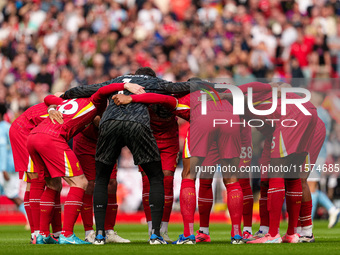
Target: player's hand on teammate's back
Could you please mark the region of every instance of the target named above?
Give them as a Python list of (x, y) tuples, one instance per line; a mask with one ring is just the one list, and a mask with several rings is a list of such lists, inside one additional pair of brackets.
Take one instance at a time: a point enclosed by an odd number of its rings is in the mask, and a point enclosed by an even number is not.
[(134, 83), (125, 83), (124, 86), (124, 88), (130, 91), (131, 93), (136, 94), (141, 94), (145, 93), (144, 87)]
[(50, 110), (49, 113), (49, 117), (54, 125), (55, 123), (55, 121), (59, 123), (59, 124), (63, 124), (64, 123), (63, 118), (63, 117), (62, 113), (56, 110)]
[(113, 99), (115, 104), (118, 105), (123, 105), (128, 104), (132, 102), (132, 97), (130, 96), (125, 95), (121, 94), (116, 94), (118, 95), (115, 95), (111, 98)]
[(97, 115), (92, 122), (94, 125), (94, 126), (98, 128), (99, 127), (100, 119), (101, 121), (101, 116), (99, 115)]

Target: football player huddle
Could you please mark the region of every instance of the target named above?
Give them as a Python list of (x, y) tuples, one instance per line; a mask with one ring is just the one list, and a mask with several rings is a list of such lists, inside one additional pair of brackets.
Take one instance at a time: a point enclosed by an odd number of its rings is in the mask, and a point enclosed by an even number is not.
[[(31, 244), (89, 244), (102, 245), (107, 242), (126, 243), (130, 241), (119, 236), (114, 230), (117, 212), (117, 160), (123, 147), (127, 146), (132, 153), (135, 165), (139, 166), (143, 183), (143, 205), (148, 225), (149, 244), (195, 244), (199, 242), (210, 242), (209, 222), (213, 201), (212, 185), (215, 172), (210, 166), (219, 166), (227, 193), (227, 204), (232, 225), (231, 244), (315, 242), (312, 230), (312, 199), (307, 181), (310, 171), (310, 165), (315, 165), (326, 135), (325, 125), (319, 117), (315, 106), (284, 83), (268, 83), (252, 82), (237, 87), (247, 105), (240, 104), (231, 85), (225, 87), (195, 78), (182, 82), (172, 83), (158, 78), (151, 68), (145, 67), (137, 70), (135, 74), (121, 76), (103, 83), (72, 88), (64, 93), (47, 96), (43, 103), (31, 107), (14, 121), (10, 129), (10, 139), (13, 151), (15, 169), (27, 183), (24, 203), (31, 230)], [(180, 194), (180, 208), (183, 219), (184, 231), (175, 242), (169, 239), (168, 225), (172, 209), (174, 176), (179, 152), (179, 141), (177, 116), (191, 122), (183, 149), (183, 167)], [(264, 135), (265, 141), (260, 162), (261, 166), (260, 229), (256, 233), (252, 231), (253, 200), (250, 171), (241, 171), (250, 168), (253, 146), (261, 146), (252, 142), (252, 126)], [(287, 232), (282, 238), (279, 234), (281, 210), (285, 200), (289, 218)], [(61, 217), (60, 192), (62, 188), (61, 177), (69, 184), (70, 189), (65, 202), (63, 223)], [(73, 228), (80, 212), (85, 232), (85, 241), (74, 235)], [(198, 207), (200, 218), (200, 229), (194, 234), (194, 217), (197, 199), (195, 183), (199, 175)], [(243, 114), (235, 114), (235, 109), (244, 108)], [(67, 144), (73, 137), (73, 150)], [(97, 230), (93, 230), (93, 213)], [(264, 169), (282, 169), (278, 171), (264, 171)]]

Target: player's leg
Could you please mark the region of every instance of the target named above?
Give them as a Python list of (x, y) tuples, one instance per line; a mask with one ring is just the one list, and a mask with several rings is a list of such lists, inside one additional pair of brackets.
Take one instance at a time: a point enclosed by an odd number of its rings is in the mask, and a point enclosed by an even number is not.
[(118, 210), (117, 197), (117, 164), (115, 164), (114, 168), (110, 177), (110, 179), (108, 187), (108, 202), (106, 211), (105, 222), (105, 233), (107, 238), (106, 241), (108, 243), (112, 242), (113, 243), (130, 243), (130, 240), (120, 237), (114, 229), (116, 223), (116, 219)]
[(74, 235), (73, 230), (76, 221), (82, 206), (83, 198), (88, 182), (84, 174), (76, 176), (67, 176), (63, 177), (66, 182), (70, 185), (70, 189), (65, 202), (64, 209), (64, 223), (61, 236), (60, 235), (59, 242), (61, 244), (89, 244), (89, 242), (84, 242)]
[(161, 224), (161, 228), (160, 232), (163, 239), (169, 243), (173, 243), (172, 242), (168, 235), (168, 226), (172, 209), (173, 203), (173, 193), (174, 173), (176, 169), (177, 165), (179, 150), (179, 144), (178, 137), (174, 138), (169, 141), (158, 141), (157, 143), (160, 153), (162, 165), (162, 168), (164, 176), (164, 190), (165, 198), (163, 215)]
[[(115, 225), (118, 207), (117, 200), (117, 193), (116, 195), (117, 189), (117, 182), (116, 178), (111, 178), (110, 176), (110, 180), (108, 186), (108, 202), (107, 206), (104, 226), (107, 239), (109, 239), (108, 233), (114, 232), (113, 231)], [(109, 240), (106, 241), (109, 242)]]
[(252, 226), (253, 206), (253, 202), (254, 202), (252, 190), (250, 184), (250, 179), (248, 178), (242, 178), (238, 180), (241, 186), (243, 195), (243, 239), (247, 239), (252, 237)]
[(301, 230), (300, 235), (299, 242), (314, 242), (314, 238), (312, 228), (313, 228), (312, 215), (312, 205), (313, 207), (312, 200), (311, 191), (310, 191), (307, 180), (308, 176), (307, 178), (303, 178), (301, 179), (302, 189), (303, 194), (302, 197), (300, 213), (300, 217), (299, 218), (301, 226)]
[[(168, 224), (170, 217), (173, 201), (173, 176), (174, 172), (165, 170), (163, 171), (164, 177), (164, 183), (165, 201), (160, 233), (164, 240), (168, 242), (172, 242), (168, 236), (167, 231), (168, 233)], [(141, 171), (143, 187), (142, 195), (142, 199), (143, 207), (148, 227), (149, 238), (152, 234), (152, 229), (151, 212), (149, 204), (149, 197), (150, 185), (149, 180), (143, 169), (139, 166), (140, 171)]]
[(161, 161), (152, 162), (141, 164), (141, 166), (145, 172), (148, 178), (150, 185), (149, 200), (149, 204), (151, 209), (152, 227), (152, 235), (150, 239), (152, 239), (152, 236), (155, 235), (160, 238), (160, 227), (163, 214), (164, 198), (164, 175), (162, 171)]
[(55, 199), (55, 204), (51, 221), (52, 230), (53, 234), (52, 237), (56, 239), (58, 239), (62, 231), (62, 225), (61, 212), (62, 214), (61, 205), (61, 192), (59, 191), (58, 190)]
[[(83, 198), (88, 182), (83, 173), (82, 169), (78, 160), (74, 153), (64, 139), (60, 137), (55, 137), (43, 134), (39, 134), (41, 139), (37, 142), (37, 151), (43, 160), (46, 167), (51, 178), (62, 177), (69, 184), (70, 188), (64, 206), (64, 222), (61, 234), (59, 238), (59, 244), (89, 244), (88, 242), (84, 242), (74, 235), (73, 231), (74, 225), (81, 209)], [(51, 146), (54, 150), (52, 154), (50, 150)]]
[(55, 204), (57, 196), (59, 195), (62, 188), (61, 179), (59, 178), (53, 178), (47, 177), (49, 178), (45, 178), (46, 182), (46, 188), (41, 197), (40, 206), (40, 233), (37, 239), (37, 244), (55, 244), (59, 241), (50, 235), (50, 223), (54, 214)]
[[(228, 210), (230, 215), (232, 227), (231, 234), (231, 244), (239, 244), (244, 243), (242, 236), (242, 232), (241, 225), (243, 210), (243, 195), (242, 188), (237, 178), (237, 175), (231, 175), (233, 173), (223, 172), (223, 182), (227, 190), (227, 202)], [(234, 158), (230, 159), (225, 159), (221, 160), (221, 169), (227, 169), (230, 167), (238, 168), (239, 164), (239, 158)]]
[[(31, 186), (30, 180), (26, 177), (29, 180), (26, 180), (27, 184), (26, 185), (26, 190), (24, 196), (24, 205), (27, 217), (31, 232), (31, 241), (34, 235), (33, 222), (31, 210), (29, 202), (30, 192), (30, 184)], [(26, 172), (23, 172), (25, 176), (27, 176)], [(23, 179), (25, 180), (26, 179), (22, 178)]]
[[(269, 185), (267, 193), (267, 206), (269, 217), (269, 226), (268, 233), (264, 236), (255, 240), (250, 241), (246, 243), (281, 243), (282, 240), (278, 231), (280, 225), (281, 211), (285, 196), (285, 190), (284, 175), (281, 173), (277, 173), (276, 175), (272, 175), (268, 176), (269, 178)], [(275, 158), (271, 159), (270, 166), (274, 168), (276, 167), (288, 165), (292, 160), (292, 155), (282, 158)]]
[(139, 167), (140, 172), (141, 170), (142, 180), (142, 199), (143, 207), (147, 223), (148, 227), (148, 230), (149, 238), (152, 234), (152, 225), (151, 212), (149, 204), (149, 198), (150, 184), (147, 176), (140, 166)]
[(213, 181), (212, 177), (210, 178), (202, 178), (202, 176), (200, 176), (200, 180), (198, 199), (198, 207), (200, 218), (200, 227), (198, 232), (197, 230), (196, 241), (197, 242), (209, 242), (211, 241), (209, 233), (209, 227), (210, 215), (213, 204), (213, 200), (212, 181)]
[(95, 237), (95, 233), (93, 229), (93, 197), (94, 187), (95, 185), (94, 180), (88, 180), (88, 185), (85, 191), (83, 198), (83, 202), (81, 210), (81, 215), (83, 223), (85, 234), (85, 241), (93, 243)]
[(211, 241), (209, 233), (209, 227), (210, 215), (213, 204), (213, 196), (212, 183), (214, 175), (216, 171), (216, 166), (220, 163), (219, 160), (220, 159), (218, 150), (215, 141), (210, 148), (207, 156), (202, 164), (204, 171), (201, 171), (200, 176), (200, 181), (198, 199), (198, 207), (200, 218), (200, 227), (197, 233), (196, 238), (196, 242), (209, 242)]
[(84, 228), (85, 232), (85, 241), (93, 243), (95, 238), (95, 233), (93, 229), (93, 195), (95, 183), (95, 176), (96, 172), (95, 167), (95, 155), (88, 151), (89, 148), (85, 147), (84, 149), (84, 145), (76, 139), (75, 139), (73, 143), (73, 150), (78, 159), (81, 166), (83, 170), (85, 176), (88, 181), (88, 184), (83, 197), (83, 202), (81, 210), (81, 215)]
[(161, 229), (160, 231), (162, 236), (164, 240), (170, 243), (172, 242), (168, 235), (168, 226), (172, 209), (173, 203), (173, 187), (174, 175), (174, 171), (170, 170), (163, 170), (164, 178), (164, 195), (165, 193), (164, 200), (164, 208), (162, 220), (161, 225)]
[[(268, 234), (261, 238), (248, 242), (249, 243), (280, 243), (282, 240), (278, 231), (280, 224), (281, 211), (285, 196), (285, 187), (284, 174), (280, 172), (276, 173), (272, 173), (269, 177), (268, 199), (267, 206), (269, 214), (269, 227)], [(299, 237), (295, 233), (297, 226), (301, 204), (302, 194), (301, 179), (288, 179), (286, 183), (287, 195), (287, 208), (289, 216), (289, 230), (284, 238), (286, 242), (297, 242)], [(275, 170), (275, 167), (288, 166), (300, 163), (301, 166), (304, 160), (305, 154), (302, 155), (292, 154), (282, 158), (272, 158), (270, 166)]]
[[(221, 125), (215, 133), (217, 146), (221, 160), (221, 168), (224, 184), (227, 190), (227, 204), (232, 224), (231, 237), (231, 244), (241, 244), (246, 242), (243, 239), (241, 225), (243, 210), (243, 194), (242, 189), (238, 180), (241, 177), (240, 166), (241, 142), (240, 129), (239, 125)], [(234, 116), (229, 112), (224, 112), (221, 116), (218, 111), (215, 116), (222, 119), (224, 115), (228, 120), (230, 118), (232, 121), (238, 123), (240, 120), (238, 116)]]
[(200, 166), (204, 160), (204, 158), (196, 157), (192, 157), (190, 158), (183, 158), (183, 164), (182, 179), (180, 191), (180, 208), (184, 226), (184, 231), (182, 235), (180, 235), (178, 240), (173, 243), (175, 244), (196, 244), (194, 233), (194, 216), (196, 208), (196, 192), (195, 185), (196, 175), (194, 166)]
[[(297, 234), (297, 229), (301, 212), (302, 212), (303, 216), (303, 221), (304, 226), (310, 225), (310, 231), (312, 228), (312, 224), (310, 215), (310, 211), (308, 209), (308, 204), (311, 200), (309, 188), (306, 181), (309, 174), (310, 173), (303, 171), (299, 174), (300, 179), (286, 179), (286, 199), (287, 209), (289, 217), (288, 228), (286, 235), (282, 238), (283, 242), (295, 243), (299, 236)], [(300, 167), (304, 167), (303, 162), (304, 164), (306, 156), (305, 152), (300, 154), (295, 154), (295, 157), (292, 163), (293, 166)], [(304, 170), (304, 168), (301, 169)], [(298, 210), (298, 216), (297, 212)]]
[[(196, 194), (195, 183), (197, 172), (196, 172), (202, 164), (205, 158), (208, 154), (208, 150), (209, 130), (200, 132), (199, 127), (200, 120), (192, 122), (188, 130), (183, 149), (183, 162), (182, 179), (180, 191), (180, 208), (183, 220), (184, 227), (184, 231), (182, 235), (180, 235), (178, 240), (173, 243), (180, 244), (195, 244), (196, 242), (194, 234), (194, 216), (196, 208)], [(192, 149), (196, 156), (192, 156)], [(202, 146), (201, 142), (205, 143)]]
[[(267, 206), (269, 219), (268, 223), (269, 223), (268, 233), (264, 235), (264, 236), (248, 242), (246, 243), (281, 243), (282, 240), (278, 231), (280, 224), (281, 211), (285, 196), (285, 191), (284, 180), (283, 176), (278, 175), (274, 177), (270, 175), (269, 182), (269, 186), (267, 192)], [(284, 160), (272, 159), (271, 162), (271, 166), (279, 166)], [(263, 187), (263, 191), (261, 193), (261, 197), (263, 193), (263, 198), (265, 198), (265, 187)], [(266, 204), (262, 201), (262, 207)], [(261, 223), (261, 225), (266, 223)]]
[(261, 237), (268, 233), (269, 229), (269, 219), (268, 202), (268, 198), (269, 180), (266, 178), (261, 178), (260, 189), (260, 198), (259, 202), (260, 218), (260, 226), (259, 230), (256, 234), (256, 236)]
[(93, 200), (95, 220), (96, 224), (96, 238), (94, 244), (104, 244), (105, 234), (105, 222), (106, 214), (108, 199), (108, 186), (110, 179), (110, 177), (114, 164), (110, 165), (107, 165), (96, 160), (96, 178), (94, 192)]
[(269, 180), (266, 178), (261, 178), (260, 187), (259, 211), (260, 217), (260, 226), (259, 231), (258, 231), (250, 238), (246, 241), (252, 241), (263, 237), (268, 233), (269, 229), (269, 215), (267, 203), (268, 202), (268, 198)]
[[(44, 178), (39, 178), (38, 172), (42, 172), (42, 176), (44, 171), (45, 167), (44, 163), (36, 150), (36, 144), (39, 138), (35, 138), (36, 135), (32, 136), (29, 136), (27, 142), (27, 149), (31, 157), (29, 158), (27, 174), (28, 178), (31, 180), (30, 193), (29, 201), (30, 205), (33, 225), (34, 232), (34, 236), (32, 242), (34, 244), (36, 243), (36, 239), (39, 234), (40, 222), (40, 200), (45, 188), (45, 182)], [(34, 164), (32, 163), (34, 159)]]
[(166, 244), (160, 234), (160, 227), (163, 215), (164, 199), (164, 175), (162, 169), (162, 165), (158, 147), (155, 139), (150, 129), (138, 123), (126, 121), (123, 125), (127, 131), (124, 135), (124, 142), (130, 150), (133, 156), (135, 165), (140, 165), (146, 174), (150, 183), (149, 202), (151, 210), (152, 226), (152, 234), (150, 238), (150, 244)]
[(97, 142), (96, 153), (96, 172), (95, 185), (93, 199), (94, 211), (96, 226), (96, 238), (93, 244), (100, 245), (105, 244), (105, 221), (108, 198), (108, 186), (113, 168), (120, 154), (121, 150), (125, 145), (123, 132), (128, 127), (124, 126), (124, 121), (105, 121), (100, 127), (100, 134)]
[(45, 187), (45, 180), (40, 180), (37, 178), (33, 178), (35, 179), (31, 179), (31, 183), (30, 196), (29, 200), (31, 211), (33, 224), (34, 228), (35, 238), (37, 237), (39, 233), (40, 219), (40, 202), (41, 196), (44, 191)]
[[(33, 166), (33, 162), (31, 162), (31, 166), (28, 173), (29, 178), (36, 178), (31, 180), (31, 197), (33, 192), (35, 188), (36, 193), (40, 192), (42, 189), (42, 193), (39, 198), (38, 215), (34, 215), (33, 207), (31, 210), (34, 218), (39, 220), (39, 225), (38, 229), (40, 230), (36, 240), (36, 244), (53, 244), (57, 243), (57, 240), (51, 236), (49, 230), (49, 226), (53, 212), (55, 204), (56, 196), (59, 192), (60, 195), (61, 186), (60, 179), (55, 179), (47, 178), (48, 182), (48, 186), (44, 189), (45, 185), (45, 181), (44, 179), (46, 167), (45, 163), (39, 152), (44, 141), (46, 140), (40, 139), (37, 134), (29, 137), (28, 142), (28, 150), (34, 162), (34, 168)], [(44, 180), (43, 182), (40, 180)], [(35, 203), (31, 204), (31, 206)]]

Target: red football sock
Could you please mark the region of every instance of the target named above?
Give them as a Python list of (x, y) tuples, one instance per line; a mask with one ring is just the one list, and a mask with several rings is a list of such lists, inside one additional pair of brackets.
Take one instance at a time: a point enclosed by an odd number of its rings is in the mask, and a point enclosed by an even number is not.
[(108, 202), (106, 212), (104, 229), (107, 230), (113, 230), (115, 225), (117, 213), (118, 205), (117, 206), (116, 194), (108, 194)]
[(162, 222), (169, 222), (172, 209), (173, 201), (173, 184), (174, 176), (165, 176), (164, 179), (164, 192), (165, 196), (164, 205), (164, 209), (163, 213)]
[(209, 225), (210, 215), (213, 203), (212, 180), (213, 181), (212, 179), (200, 179), (199, 193), (198, 200), (198, 206), (200, 218), (200, 227), (209, 227)]
[(271, 178), (270, 180), (269, 178), (268, 200), (267, 207), (268, 205), (269, 219), (269, 231), (268, 233), (273, 237), (277, 235), (279, 230), (281, 213), (282, 207), (284, 201), (285, 193), (284, 179), (282, 178)]
[(63, 228), (62, 233), (65, 237), (68, 237), (73, 234), (73, 231), (74, 225), (81, 210), (84, 192), (85, 192), (82, 188), (76, 187), (71, 187), (68, 194), (64, 207), (64, 224)]
[(52, 217), (55, 204), (55, 199), (58, 192), (54, 190), (47, 187), (43, 193), (41, 197), (40, 206), (40, 234), (46, 237), (50, 234), (50, 230), (49, 226)]
[(242, 189), (243, 195), (243, 223), (244, 227), (252, 227), (253, 206), (253, 195), (251, 187), (249, 178), (244, 178), (246, 179), (240, 179), (239, 182)]
[(146, 175), (142, 177), (143, 184), (142, 199), (143, 206), (146, 219), (147, 222), (152, 221), (151, 218), (151, 212), (149, 204), (149, 198), (150, 184), (148, 179)]
[(31, 213), (33, 222), (33, 227), (34, 231), (39, 231), (40, 223), (40, 200), (42, 193), (43, 195), (45, 184), (45, 180), (33, 179), (31, 180), (30, 195), (29, 201), (31, 209)]
[(300, 216), (300, 221), (301, 227), (305, 227), (310, 226), (313, 224), (312, 221), (312, 216), (311, 218), (312, 210), (312, 200), (308, 201), (306, 201), (301, 203)]
[(61, 205), (60, 196), (60, 192), (57, 192), (55, 198), (55, 206), (53, 212), (53, 216), (51, 220), (52, 229), (53, 233), (57, 233), (62, 231), (62, 227), (61, 212)]
[(286, 180), (286, 202), (288, 215), (289, 217), (287, 234), (292, 235), (296, 233), (296, 230), (299, 218), (300, 213), (302, 196), (302, 192), (301, 179), (298, 179), (294, 180)]
[(231, 236), (234, 237), (235, 235), (239, 235), (242, 236), (241, 228), (241, 224), (243, 207), (243, 196), (242, 189), (239, 182), (234, 182), (236, 183), (231, 183), (226, 185), (227, 193), (227, 204), (232, 224)]
[(269, 213), (267, 204), (268, 194), (267, 195), (269, 187), (267, 186), (261, 186), (260, 188), (260, 192), (261, 196), (259, 201), (260, 219), (260, 226), (265, 226), (269, 227)]
[(195, 181), (190, 179), (182, 179), (180, 194), (180, 207), (183, 220), (184, 228), (184, 236), (187, 237), (191, 235), (193, 235), (194, 216), (196, 207), (196, 198)]
[(81, 210), (81, 215), (83, 223), (84, 229), (86, 231), (93, 230), (93, 195), (91, 194), (86, 194), (85, 192), (83, 199), (83, 204)]
[(31, 232), (32, 233), (34, 232), (33, 221), (31, 211), (29, 200), (30, 195), (30, 191), (26, 191), (24, 197), (24, 206), (26, 213)]

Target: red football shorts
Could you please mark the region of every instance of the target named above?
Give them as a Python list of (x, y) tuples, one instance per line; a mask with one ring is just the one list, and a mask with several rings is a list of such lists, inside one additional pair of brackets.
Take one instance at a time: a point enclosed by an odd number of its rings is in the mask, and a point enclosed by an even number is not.
[(28, 135), (23, 132), (19, 130), (14, 126), (12, 126), (9, 132), (10, 140), (12, 148), (13, 156), (15, 167), (15, 172), (19, 172), (19, 176), (22, 180), (25, 177), (24, 172), (34, 173), (35, 171), (34, 166), (27, 149), (27, 141)]
[[(305, 160), (304, 165), (309, 164), (315, 165), (316, 161), (317, 161), (320, 151), (324, 142), (326, 134), (326, 130), (325, 125), (321, 119), (319, 118), (318, 118), (313, 138), (310, 140), (312, 140), (309, 152)], [(311, 168), (311, 166), (306, 169), (307, 170)]]
[[(175, 172), (177, 166), (179, 153), (179, 141), (177, 137), (176, 138), (160, 140), (156, 140), (158, 148), (159, 148), (160, 156), (161, 158), (162, 170), (168, 170), (174, 172)], [(142, 172), (143, 170), (139, 165), (139, 171)]]
[(272, 144), (271, 149), (271, 158), (282, 158), (294, 153), (306, 153), (310, 151), (311, 143), (312, 141), (311, 136), (313, 138), (318, 118), (317, 114), (316, 109), (308, 109), (312, 115), (304, 115), (303, 113), (299, 112), (292, 116), (284, 116), (280, 121), (284, 119), (292, 119), (296, 121), (285, 121), (285, 126), (294, 126), (296, 122), (298, 124), (294, 127), (284, 127), (281, 123), (277, 125), (273, 134)]
[[(219, 155), (221, 159), (226, 159), (235, 158), (240, 156), (241, 149), (240, 124), (230, 124), (233, 123), (239, 123), (240, 121), (239, 116), (234, 115), (230, 112), (220, 111), (213, 111), (215, 112), (210, 112), (206, 115), (200, 116), (191, 121), (190, 126), (190, 133), (188, 141), (190, 145), (189, 153), (191, 156), (202, 157), (206, 157), (211, 146), (215, 142), (218, 149)], [(214, 127), (214, 120), (220, 120), (216, 122)], [(229, 121), (224, 124), (224, 120)]]
[(70, 177), (82, 175), (83, 173), (82, 169), (78, 160), (76, 156), (69, 146), (67, 142), (62, 138), (40, 133), (29, 135), (27, 143), (27, 147), (35, 166), (38, 171), (40, 176), (41, 172), (45, 173), (45, 177), (50, 177), (54, 178), (59, 177)]
[[(73, 150), (75, 154), (78, 159), (83, 171), (85, 176), (88, 181), (94, 181), (96, 176), (95, 159), (95, 155), (96, 143), (92, 143), (88, 142), (86, 144), (78, 141), (77, 139), (73, 139)], [(117, 175), (117, 165), (116, 163), (111, 174), (110, 179), (116, 179)]]

